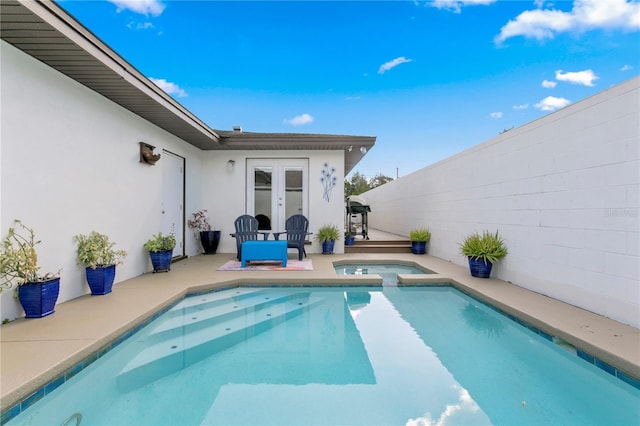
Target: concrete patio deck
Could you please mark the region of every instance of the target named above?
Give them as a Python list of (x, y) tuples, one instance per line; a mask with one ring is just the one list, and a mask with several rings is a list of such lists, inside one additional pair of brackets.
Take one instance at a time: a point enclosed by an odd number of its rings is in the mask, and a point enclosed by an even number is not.
[(39, 319), (18, 319), (0, 327), (1, 344), (0, 355), (1, 374), (0, 383), (1, 394), (0, 407), (4, 411), (28, 397), (55, 378), (111, 343), (138, 324), (150, 318), (157, 312), (183, 298), (187, 293), (250, 284), (326, 285), (337, 284), (369, 285), (382, 283), (378, 275), (338, 276), (334, 270), (334, 263), (342, 261), (376, 261), (409, 262), (437, 272), (433, 275), (401, 275), (400, 279), (404, 284), (432, 282), (447, 282), (523, 320), (550, 335), (556, 336), (633, 377), (640, 378), (640, 330), (496, 279), (480, 279), (471, 277), (467, 268), (427, 255), (373, 253), (369, 254), (311, 255), (314, 271), (215, 271), (219, 266), (234, 258), (234, 254), (199, 255), (173, 264), (170, 273), (147, 274), (115, 284), (112, 293), (104, 296), (87, 295), (57, 305), (54, 315)]

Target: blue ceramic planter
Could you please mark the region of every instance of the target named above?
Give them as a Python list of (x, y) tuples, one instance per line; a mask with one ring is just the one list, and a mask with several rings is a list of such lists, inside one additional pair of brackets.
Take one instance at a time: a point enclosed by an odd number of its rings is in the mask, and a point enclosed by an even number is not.
[(475, 259), (469, 256), (468, 260), (469, 262), (470, 272), (473, 277), (484, 278), (489, 278), (491, 273), (492, 267), (492, 263), (487, 261), (486, 263), (481, 259)]
[(412, 246), (412, 253), (415, 254), (425, 254), (426, 252), (426, 248), (427, 242), (421, 241), (413, 241), (411, 242)]
[(26, 318), (40, 318), (54, 313), (55, 306), (59, 293), (60, 278), (56, 278), (48, 281), (32, 283), (26, 283), (19, 286), (18, 291), (19, 299), (24, 310)]
[(172, 250), (164, 250), (166, 251), (149, 252), (151, 260), (153, 267), (153, 273), (160, 272), (166, 272), (170, 271), (171, 262), (172, 258)]
[(87, 282), (91, 290), (91, 295), (104, 295), (110, 293), (115, 279), (116, 268), (115, 264), (103, 267), (98, 267), (94, 269), (87, 267), (86, 270), (86, 274)]
[(334, 247), (335, 241), (333, 240), (327, 240), (322, 243), (322, 254), (333, 254)]

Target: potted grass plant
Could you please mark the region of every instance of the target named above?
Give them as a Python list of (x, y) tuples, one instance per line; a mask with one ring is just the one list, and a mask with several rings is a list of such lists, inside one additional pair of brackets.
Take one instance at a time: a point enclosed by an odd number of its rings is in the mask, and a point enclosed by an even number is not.
[(110, 293), (115, 279), (116, 265), (121, 264), (128, 253), (123, 250), (118, 250), (114, 249), (115, 243), (110, 241), (108, 236), (92, 230), (90, 234), (85, 235), (81, 234), (74, 236), (74, 241), (78, 243), (77, 254), (77, 264), (85, 267), (86, 278), (92, 295), (104, 295)]
[(425, 254), (427, 245), (431, 237), (431, 233), (429, 229), (425, 228), (416, 228), (411, 230), (409, 234), (409, 238), (412, 244), (412, 254)]
[(164, 235), (160, 232), (155, 235), (144, 244), (144, 248), (149, 251), (154, 273), (163, 271), (168, 272), (170, 268), (173, 250), (176, 245), (175, 235), (172, 233)]
[(350, 232), (346, 232), (345, 235), (345, 245), (351, 246), (349, 245), (354, 245), (355, 241), (355, 235)]
[(334, 245), (336, 240), (340, 239), (340, 232), (337, 226), (333, 225), (323, 225), (318, 231), (315, 236), (317, 241), (322, 244), (322, 254), (333, 254)]
[(16, 294), (25, 312), (25, 318), (40, 318), (54, 313), (56, 302), (59, 294), (60, 278), (60, 270), (56, 273), (41, 273), (35, 246), (41, 242), (35, 239), (35, 233), (33, 229), (26, 226), (20, 220), (14, 219), (14, 226), (10, 227), (0, 249), (0, 277), (2, 281), (0, 285), (0, 291), (17, 285)]
[(194, 229), (196, 233), (196, 237), (199, 237), (205, 255), (210, 254), (215, 254), (217, 250), (220, 241), (221, 231), (213, 228), (210, 223), (207, 215), (208, 211), (205, 209), (192, 213), (191, 217), (187, 222), (189, 228)]
[(492, 266), (508, 254), (508, 250), (504, 241), (499, 235), (498, 230), (494, 233), (484, 230), (481, 234), (475, 232), (467, 236), (460, 245), (460, 250), (461, 254), (467, 257), (469, 262), (470, 272), (472, 276), (482, 278), (489, 278), (492, 270)]

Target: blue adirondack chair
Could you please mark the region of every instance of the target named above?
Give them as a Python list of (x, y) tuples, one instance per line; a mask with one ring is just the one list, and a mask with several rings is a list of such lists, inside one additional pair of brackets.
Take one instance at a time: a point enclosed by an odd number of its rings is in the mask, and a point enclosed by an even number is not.
[(237, 259), (241, 260), (241, 253), (242, 243), (245, 241), (258, 240), (258, 220), (254, 217), (250, 215), (241, 215), (234, 221), (235, 233), (231, 235), (236, 238), (237, 254)]
[(308, 235), (313, 234), (308, 231), (309, 221), (303, 214), (297, 214), (288, 218), (285, 223), (285, 231), (283, 232), (274, 233), (274, 238), (278, 241), (281, 234), (286, 234), (288, 248), (293, 248), (298, 250), (298, 260), (302, 260), (304, 254), (306, 258), (305, 243)]

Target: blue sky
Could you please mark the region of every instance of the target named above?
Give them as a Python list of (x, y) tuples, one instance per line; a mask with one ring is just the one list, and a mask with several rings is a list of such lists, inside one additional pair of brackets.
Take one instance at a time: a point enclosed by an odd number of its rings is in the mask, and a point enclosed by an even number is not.
[(636, 76), (640, 67), (640, 2), (636, 0), (585, 0), (563, 1), (526, 0), (358, 1), (181, 1), (137, 0), (77, 1), (63, 0), (58, 3), (123, 57), (211, 127), (228, 131), (237, 125), (250, 132), (318, 133), (377, 136), (376, 145), (354, 169), (370, 178), (379, 173), (392, 177), (403, 176), (489, 139), (508, 129), (528, 122)]

